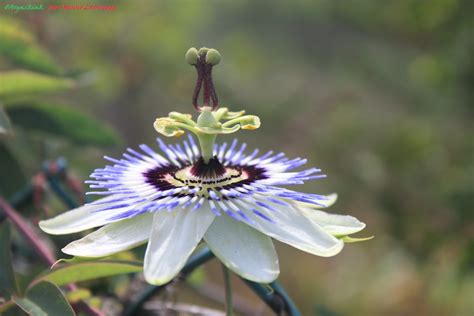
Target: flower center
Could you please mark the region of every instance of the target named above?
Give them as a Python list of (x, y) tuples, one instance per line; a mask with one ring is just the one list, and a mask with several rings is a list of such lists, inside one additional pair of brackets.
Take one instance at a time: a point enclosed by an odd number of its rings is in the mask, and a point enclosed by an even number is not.
[(206, 165), (201, 157), (192, 164), (190, 163), (182, 167), (170, 166), (161, 166), (147, 171), (143, 174), (147, 183), (151, 184), (160, 191), (171, 190), (176, 190), (175, 196), (194, 196), (217, 200), (231, 197), (233, 196), (228, 194), (229, 190), (234, 192), (245, 193), (245, 186), (249, 185), (258, 180), (266, 179), (265, 169), (253, 166), (245, 165), (230, 165), (226, 166), (219, 161), (217, 157), (213, 157)]

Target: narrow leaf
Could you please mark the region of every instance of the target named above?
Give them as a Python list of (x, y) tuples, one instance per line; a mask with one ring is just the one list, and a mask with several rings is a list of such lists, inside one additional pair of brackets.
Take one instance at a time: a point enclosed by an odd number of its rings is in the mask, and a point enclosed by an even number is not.
[(118, 137), (113, 129), (107, 125), (73, 108), (65, 106), (34, 102), (20, 103), (7, 104), (6, 109), (14, 124), (27, 129), (37, 130), (67, 138), (72, 141), (78, 144), (103, 145), (107, 146), (114, 145), (119, 143)]
[(0, 72), (0, 99), (7, 99), (17, 97), (23, 97), (26, 95), (55, 92), (71, 88), (75, 86), (75, 82), (69, 78), (56, 77), (24, 70), (16, 70), (12, 71)]
[(0, 106), (0, 135), (5, 134), (12, 134), (12, 130), (10, 120), (8, 116), (1, 105)]
[(0, 55), (11, 61), (11, 62), (24, 68), (50, 74), (56, 74), (60, 73), (60, 69), (55, 63), (49, 54), (45, 51), (37, 44), (32, 35), (21, 22), (10, 17), (3, 16), (0, 20)]
[(9, 146), (4, 142), (0, 144), (0, 195), (8, 197), (18, 191), (27, 181), (25, 174), (21, 165), (17, 157), (13, 153)]
[(9, 222), (5, 221), (0, 225), (0, 296), (2, 297), (9, 298), (13, 294), (18, 294), (19, 292), (14, 273), (12, 266), (12, 260), (10, 248), (10, 227)]
[(22, 298), (18, 297), (13, 297), (16, 304), (26, 312), (31, 315), (38, 316), (48, 316), (59, 315), (64, 316), (75, 315), (74, 312), (59, 288), (49, 282), (44, 281), (34, 285), (34, 286), (28, 289), (26, 296)]
[(82, 300), (86, 300), (92, 297), (92, 294), (89, 289), (79, 288), (72, 291), (69, 291), (66, 295), (68, 301), (73, 304), (78, 302)]
[(53, 271), (46, 274), (33, 281), (32, 284), (45, 280), (52, 282), (59, 286), (71, 283), (89, 280), (116, 275), (140, 272), (143, 268), (143, 262), (115, 261), (105, 261), (86, 262), (67, 265), (53, 270)]

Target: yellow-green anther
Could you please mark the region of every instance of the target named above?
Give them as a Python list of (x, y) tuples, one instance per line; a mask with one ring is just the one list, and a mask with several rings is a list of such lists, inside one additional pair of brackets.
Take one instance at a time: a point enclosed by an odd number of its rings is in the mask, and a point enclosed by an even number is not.
[(228, 121), (222, 124), (222, 128), (228, 128), (234, 126), (235, 124), (239, 124), (242, 129), (251, 130), (253, 130), (259, 128), (261, 124), (260, 120), (258, 116), (250, 115), (246, 115), (244, 116), (238, 117)]
[(198, 51), (196, 48), (192, 47), (186, 52), (185, 56), (185, 60), (188, 64), (192, 65), (196, 65), (198, 60)]
[(195, 126), (196, 124), (192, 119), (192, 115), (188, 114), (185, 114), (177, 112), (170, 112), (169, 115), (169, 117), (174, 119), (179, 122), (181, 122), (187, 124), (191, 126)]
[(203, 127), (198, 128), (201, 133), (208, 134), (216, 134), (214, 135), (223, 134), (230, 134), (235, 132), (239, 130), (240, 129), (240, 125), (234, 125), (233, 127), (229, 128), (220, 128), (222, 127), (217, 128)]
[(239, 117), (245, 114), (245, 112), (244, 110), (237, 112), (232, 112), (228, 111), (228, 108), (219, 108), (218, 110), (214, 112), (214, 117), (215, 117), (217, 121), (234, 119), (235, 118)]
[(169, 117), (165, 117), (163, 118), (159, 118), (155, 120), (154, 125), (155, 130), (159, 133), (165, 136), (170, 137), (181, 137), (184, 133), (183, 129), (191, 132), (195, 134), (199, 133), (199, 130), (195, 126), (194, 121), (194, 126), (190, 124), (181, 122), (173, 118)]
[(218, 122), (226, 116), (228, 112), (228, 108), (222, 107), (224, 108), (220, 108), (213, 112), (214, 117), (217, 122)]
[(178, 127), (177, 127), (175, 123), (172, 119), (168, 118), (158, 118), (154, 123), (154, 127), (157, 132), (165, 136), (170, 137), (178, 137), (183, 135), (184, 131)]
[[(197, 136), (200, 144), (202, 157), (206, 163), (212, 158), (214, 143), (217, 135), (222, 134), (232, 134), (240, 129), (253, 130), (260, 127), (260, 120), (257, 116), (251, 115), (243, 115), (246, 111), (234, 112), (229, 112), (227, 108), (223, 108), (213, 111), (211, 107), (206, 106), (201, 108), (201, 112), (196, 121), (193, 120), (191, 115), (177, 112), (170, 112), (168, 117), (160, 118), (156, 119), (154, 126), (157, 132), (168, 137), (178, 137), (184, 134), (184, 130), (188, 130)], [(219, 121), (226, 120), (229, 118), (233, 118), (223, 123)]]
[(224, 115), (223, 119), (227, 119), (228, 120), (233, 119), (239, 117), (240, 117), (245, 114), (245, 110), (241, 110), (243, 111), (235, 112), (227, 112), (225, 116)]
[(210, 64), (214, 66), (220, 63), (221, 57), (220, 53), (215, 49), (210, 49), (207, 51), (206, 58), (206, 63)]

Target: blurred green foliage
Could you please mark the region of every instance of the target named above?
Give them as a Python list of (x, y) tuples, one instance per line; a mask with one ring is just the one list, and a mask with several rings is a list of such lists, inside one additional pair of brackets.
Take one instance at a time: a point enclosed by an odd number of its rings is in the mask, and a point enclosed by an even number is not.
[[(154, 119), (171, 111), (193, 112), (190, 102), (195, 72), (183, 60), (184, 52), (191, 46), (217, 47), (224, 57), (214, 73), (221, 104), (233, 110), (243, 109), (262, 118), (262, 127), (259, 131), (240, 135), (252, 147), (283, 150), (290, 156), (305, 156), (329, 175), (328, 180), (305, 184), (305, 191), (324, 193), (339, 192), (339, 201), (333, 210), (353, 214), (368, 224), (368, 233), (377, 238), (361, 245), (348, 246), (341, 255), (330, 259), (314, 258), (280, 245), (282, 282), (306, 315), (379, 315), (383, 314), (432, 315), (470, 315), (474, 309), (474, 202), (474, 144), (473, 140), (474, 96), (474, 2), (467, 0), (344, 1), (340, 0), (297, 1), (270, 0), (251, 1), (117, 1), (118, 9), (113, 12), (76, 12), (34, 13), (0, 18), (9, 27), (0, 27), (0, 83), (4, 73), (25, 74), (35, 71), (37, 80), (52, 76), (58, 82), (74, 82), (74, 89), (48, 81), (49, 91), (39, 103), (36, 96), (47, 90), (35, 90), (35, 86), (16, 85), (32, 96), (25, 101), (22, 94), (2, 99), (16, 132), (15, 142), (9, 138), (0, 153), (0, 175), (4, 176), (17, 157), (28, 177), (43, 158), (64, 154), (83, 179), (94, 168), (103, 165), (97, 158), (103, 154), (116, 155), (122, 150), (71, 146), (57, 141), (57, 135), (75, 143), (101, 145), (117, 143), (109, 132), (76, 112), (87, 112), (115, 126), (127, 144), (152, 143), (156, 135), (152, 127)], [(68, 73), (81, 73), (81, 69), (92, 70), (95, 80), (92, 86), (84, 87)], [(14, 191), (0, 180), (0, 193)], [(211, 273), (206, 276), (211, 283), (215, 277)], [(24, 159), (26, 152), (37, 158)], [(58, 64), (71, 70), (66, 73)]]
[(27, 27), (20, 21), (3, 15), (0, 24), (0, 42), (2, 43), (0, 46), (0, 55), (1, 55), (7, 58), (12, 62), (24, 68), (44, 73), (53, 74), (57, 74), (61, 72), (59, 66), (54, 62), (52, 57), (39, 46), (31, 33), (27, 31)]
[(75, 84), (71, 79), (54, 77), (48, 75), (40, 74), (22, 70), (12, 71), (4, 72), (0, 74), (0, 98), (5, 101), (7, 101), (12, 98), (25, 98), (25, 96), (34, 95), (59, 91), (72, 88)]
[(0, 263), (2, 268), (0, 270), (0, 293), (3, 297), (7, 297), (12, 294), (19, 294), (18, 285), (15, 280), (14, 275), (10, 251), (10, 227), (8, 223), (2, 223), (0, 226), (0, 241), (1, 261)]
[(6, 108), (13, 122), (17, 125), (27, 130), (40, 131), (63, 137), (77, 144), (102, 146), (112, 145), (116, 145), (118, 142), (115, 132), (110, 128), (99, 121), (73, 108), (49, 103), (38, 103), (33, 101), (25, 103), (13, 103), (7, 106)]

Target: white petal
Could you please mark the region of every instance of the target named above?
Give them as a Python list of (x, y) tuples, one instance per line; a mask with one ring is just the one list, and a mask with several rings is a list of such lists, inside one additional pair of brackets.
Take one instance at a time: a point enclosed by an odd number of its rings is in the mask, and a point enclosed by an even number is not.
[(228, 268), (244, 278), (255, 282), (264, 283), (269, 283), (275, 280), (279, 274), (278, 258), (271, 238), (240, 222), (226, 215), (216, 217), (206, 233), (204, 237), (207, 244), (212, 251)]
[(264, 219), (248, 210), (242, 209), (253, 222), (244, 222), (267, 235), (301, 250), (316, 255), (325, 257), (334, 256), (342, 250), (344, 243), (322, 229), (322, 228), (315, 224), (309, 219), (303, 215), (302, 211), (295, 206), (284, 206), (276, 204), (271, 204), (278, 211), (270, 211), (263, 208), (259, 208), (260, 212), (271, 218), (274, 222)]
[(159, 211), (155, 212), (152, 231), (145, 256), (144, 265), (144, 272), (145, 278), (149, 283), (159, 285), (166, 283), (176, 276), (185, 264), (188, 258), (196, 247), (211, 224), (215, 216), (209, 209), (208, 203), (204, 203), (201, 208), (193, 211), (186, 209), (176, 209), (170, 212), (164, 211)]
[[(57, 235), (73, 233), (100, 226), (117, 221), (109, 219), (133, 207), (127, 207), (101, 211), (96, 211), (113, 205), (121, 203), (117, 202), (113, 203), (92, 204), (88, 204), (61, 214), (49, 220), (40, 221), (39, 225), (42, 230), (50, 234)], [(112, 195), (97, 201), (105, 202), (117, 199), (117, 196)]]
[(331, 214), (322, 211), (306, 208), (302, 208), (305, 215), (324, 230), (332, 235), (338, 236), (342, 236), (351, 234), (356, 233), (364, 229), (366, 225), (355, 217), (347, 215)]
[(294, 201), (297, 205), (305, 207), (313, 208), (314, 209), (327, 208), (333, 205), (337, 200), (338, 196), (336, 193), (331, 193), (333, 194), (326, 195), (327, 200), (319, 200), (318, 202), (323, 205), (321, 206), (317, 205), (303, 202), (298, 201)]
[(104, 257), (139, 245), (148, 240), (151, 232), (153, 220), (153, 214), (148, 213), (107, 225), (81, 239), (72, 242), (62, 249), (63, 252), (74, 256), (91, 257)]

